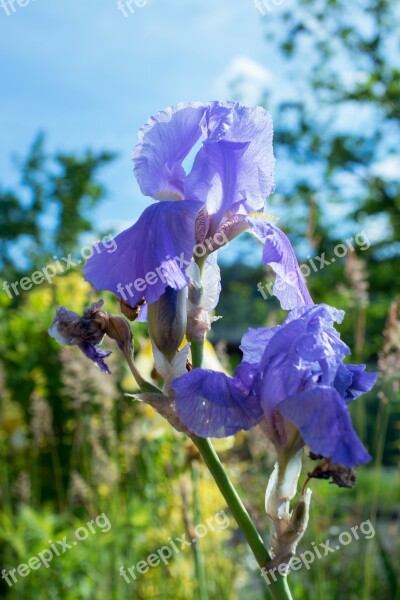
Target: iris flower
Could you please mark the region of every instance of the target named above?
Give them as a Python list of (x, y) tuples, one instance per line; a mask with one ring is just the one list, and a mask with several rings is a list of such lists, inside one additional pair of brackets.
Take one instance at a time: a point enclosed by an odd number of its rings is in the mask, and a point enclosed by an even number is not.
[(231, 378), (222, 373), (201, 369), (196, 369), (178, 378), (170, 384), (176, 395), (176, 410), (179, 418), (189, 430), (201, 437), (227, 437), (242, 429), (247, 430), (261, 422), (277, 449), (285, 447), (296, 451), (306, 443), (314, 454), (333, 459), (333, 463), (349, 467), (368, 462), (370, 457), (353, 429), (347, 404), (372, 388), (376, 381), (376, 373), (365, 372), (365, 365), (343, 364), (343, 358), (351, 352), (335, 329), (332, 323), (342, 321), (344, 312), (323, 304), (311, 307), (304, 306), (290, 312), (283, 325), (270, 328), (250, 329), (242, 339), (243, 360)]
[[(148, 304), (155, 302), (165, 293), (166, 289), (181, 290), (190, 284), (190, 277), (185, 271), (192, 261), (196, 245), (203, 245), (207, 250), (204, 260), (216, 249), (215, 240), (223, 234), (228, 241), (247, 229), (264, 243), (263, 259), (277, 274), (274, 290), (285, 310), (312, 303), (289, 240), (274, 224), (266, 221), (262, 213), (266, 199), (274, 189), (273, 127), (270, 114), (261, 107), (247, 108), (232, 102), (210, 102), (206, 103), (184, 103), (171, 107), (151, 118), (139, 133), (139, 142), (133, 152), (134, 172), (142, 193), (158, 201), (146, 209), (135, 224), (115, 237), (117, 249), (111, 254), (100, 244), (84, 268), (85, 277), (98, 289), (108, 289), (133, 307), (144, 297)], [(193, 166), (187, 174), (183, 165), (185, 159), (194, 155)]]

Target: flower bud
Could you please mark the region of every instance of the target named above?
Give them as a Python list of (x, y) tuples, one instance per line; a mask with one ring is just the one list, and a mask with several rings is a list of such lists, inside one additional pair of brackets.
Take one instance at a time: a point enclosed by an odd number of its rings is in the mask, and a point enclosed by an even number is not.
[(124, 317), (122, 317), (111, 315), (103, 311), (98, 311), (94, 317), (94, 321), (98, 323), (106, 335), (117, 342), (118, 346), (123, 353), (129, 356), (133, 353), (133, 336), (132, 331), (128, 322)]
[(291, 512), (290, 502), (296, 494), (298, 481), (301, 472), (302, 460), (302, 450), (291, 455), (281, 450), (279, 454), (267, 486), (265, 502), (266, 511), (272, 521), (272, 554), (274, 558), (268, 565), (269, 568), (277, 568), (280, 564), (289, 562), (290, 557), (295, 555), (297, 545), (304, 534), (308, 524), (311, 495), (311, 490), (307, 489), (303, 492), (299, 500)]
[(152, 340), (160, 352), (165, 355), (171, 363), (183, 339), (185, 333), (187, 320), (186, 311), (186, 289), (180, 290), (175, 290), (167, 286), (165, 293), (156, 301), (148, 305), (148, 318), (149, 334)]

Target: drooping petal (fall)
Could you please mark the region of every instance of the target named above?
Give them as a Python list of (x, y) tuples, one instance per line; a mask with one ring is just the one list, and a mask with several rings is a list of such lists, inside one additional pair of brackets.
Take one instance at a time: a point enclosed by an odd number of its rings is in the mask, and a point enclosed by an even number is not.
[(349, 467), (368, 462), (371, 458), (354, 431), (349, 413), (343, 400), (334, 388), (326, 386), (316, 386), (315, 388), (300, 392), (282, 401), (279, 405), (279, 412), (295, 424), (301, 434), (304, 441), (315, 454), (331, 458), (333, 463)]
[(234, 379), (228, 377), (224, 374), (202, 369), (196, 369), (171, 382), (171, 386), (176, 395), (176, 407), (177, 413), (182, 422), (195, 434), (202, 437), (226, 437), (234, 434), (242, 429), (249, 429), (257, 424), (262, 419), (262, 411), (258, 400), (244, 393), (236, 384)]
[(194, 227), (196, 216), (201, 207), (200, 203), (192, 201), (182, 202), (171, 201), (150, 205), (134, 225), (115, 237), (116, 248), (112, 253), (101, 243), (97, 245), (84, 268), (85, 278), (97, 288), (111, 291), (133, 307), (144, 297), (148, 303), (156, 301), (164, 292), (168, 286), (176, 290), (184, 288), (190, 281), (184, 272), (192, 259), (195, 242)]

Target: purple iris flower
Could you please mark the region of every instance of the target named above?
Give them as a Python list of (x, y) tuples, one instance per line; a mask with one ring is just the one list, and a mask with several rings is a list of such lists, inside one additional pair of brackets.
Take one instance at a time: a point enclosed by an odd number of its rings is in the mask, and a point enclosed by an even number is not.
[[(100, 243), (84, 268), (85, 277), (98, 289), (108, 289), (131, 306), (135, 306), (143, 297), (149, 304), (159, 299), (168, 287), (179, 291), (191, 282), (185, 270), (193, 257), (195, 246), (211, 239), (207, 246), (208, 253), (216, 249), (214, 242), (223, 233), (228, 241), (244, 231), (249, 230), (264, 243), (263, 262), (271, 265), (277, 276), (274, 290), (285, 310), (312, 303), (289, 240), (275, 225), (266, 221), (259, 213), (263, 211), (266, 198), (272, 193), (274, 186), (273, 126), (270, 114), (261, 107), (247, 108), (232, 102), (211, 102), (207, 103), (183, 103), (159, 113), (148, 122), (139, 133), (139, 142), (133, 152), (134, 172), (142, 192), (159, 202), (148, 207), (135, 224), (115, 238), (117, 248), (112, 254)], [(189, 154), (195, 152), (199, 144), (190, 172), (186, 173), (182, 163)]]
[(343, 358), (351, 352), (332, 324), (343, 320), (344, 312), (322, 304), (309, 307), (305, 306), (292, 310), (283, 324), (272, 328), (250, 329), (242, 339), (243, 361), (236, 370), (233, 379), (221, 373), (197, 368), (170, 383), (176, 395), (176, 410), (181, 421), (194, 433), (203, 437), (227, 437), (242, 429), (249, 429), (262, 421), (270, 438), (277, 448), (287, 447), (296, 450), (306, 443), (314, 454), (333, 459), (333, 463), (349, 467), (368, 462), (370, 457), (353, 429), (347, 405), (352, 400), (372, 388), (378, 374), (365, 372), (365, 365), (343, 364)]

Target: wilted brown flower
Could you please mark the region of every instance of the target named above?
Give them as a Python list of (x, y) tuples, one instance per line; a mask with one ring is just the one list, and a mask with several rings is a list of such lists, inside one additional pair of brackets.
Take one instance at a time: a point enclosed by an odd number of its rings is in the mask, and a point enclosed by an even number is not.
[(341, 487), (345, 487), (350, 488), (354, 486), (356, 481), (356, 469), (337, 464), (332, 464), (330, 459), (310, 453), (310, 457), (314, 460), (321, 460), (318, 464), (308, 476), (306, 483), (312, 478), (323, 479), (331, 479), (331, 482)]
[(105, 335), (116, 341), (119, 347), (125, 356), (129, 357), (133, 350), (133, 336), (128, 322), (122, 317), (113, 316), (102, 310), (103, 300), (101, 299), (93, 304), (84, 311), (83, 317), (72, 311), (68, 310), (64, 307), (59, 307), (48, 331), (50, 335), (63, 345), (77, 345), (87, 357), (91, 359), (100, 369), (102, 373), (110, 374), (110, 370), (104, 360), (112, 352), (101, 350), (99, 347)]

